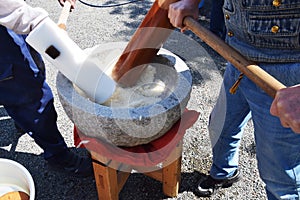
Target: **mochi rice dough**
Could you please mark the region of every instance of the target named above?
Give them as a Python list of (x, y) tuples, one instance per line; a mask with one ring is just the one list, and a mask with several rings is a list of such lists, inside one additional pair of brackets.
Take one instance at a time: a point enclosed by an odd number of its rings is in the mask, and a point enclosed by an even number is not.
[[(171, 56), (163, 54), (164, 55), (158, 55), (154, 58), (154, 62), (149, 64), (145, 65), (142, 74), (134, 85), (130, 87), (123, 87), (117, 84), (114, 92), (112, 96), (105, 102), (100, 104), (110, 107), (123, 108), (135, 108), (154, 104), (160, 101), (170, 95), (175, 86), (177, 81), (178, 75), (176, 71), (173, 67), (175, 63), (173, 63)], [(100, 60), (107, 59), (111, 58), (112, 59), (106, 67), (106, 75), (111, 76), (112, 71), (117, 61), (117, 57), (114, 55), (110, 57), (103, 53), (93, 55)], [(88, 98), (84, 93), (84, 92), (74, 85), (74, 87), (79, 94)]]
[(167, 92), (166, 84), (161, 80), (155, 76), (157, 71), (155, 66), (151, 65), (147, 65), (137, 83), (133, 86), (124, 88), (120, 86), (117, 86), (115, 91), (111, 98), (102, 104), (104, 105), (114, 107), (121, 107), (134, 108), (153, 104), (161, 100), (164, 93)]

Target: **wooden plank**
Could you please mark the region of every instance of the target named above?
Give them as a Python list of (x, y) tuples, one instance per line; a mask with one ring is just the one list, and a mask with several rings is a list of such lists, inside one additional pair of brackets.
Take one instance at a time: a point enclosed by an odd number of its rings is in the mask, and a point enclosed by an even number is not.
[(181, 140), (176, 147), (169, 156), (163, 163), (163, 167), (162, 171), (163, 177), (162, 183), (163, 181), (163, 191), (165, 195), (172, 197), (174, 197), (178, 195), (179, 188), (181, 177), (181, 166), (182, 154), (183, 140)]
[(163, 162), (163, 165), (166, 166), (172, 163), (180, 157), (182, 156), (183, 140), (180, 140), (176, 147), (173, 150), (169, 155)]
[(111, 159), (108, 159), (108, 158), (97, 153), (93, 151), (90, 151), (92, 159), (96, 160), (104, 164), (104, 165), (108, 165), (111, 161)]
[(109, 168), (113, 168), (117, 170), (118, 170), (122, 164), (123, 163), (120, 163), (111, 159), (108, 158), (93, 151), (91, 151), (91, 153), (92, 159), (93, 159), (101, 163), (106, 166), (111, 167)]
[(117, 172), (115, 169), (108, 167), (105, 166), (95, 162), (93, 162), (94, 173), (96, 184), (98, 195), (99, 200), (118, 200), (119, 198), (119, 190), (117, 180)]
[(163, 170), (163, 190), (164, 194), (171, 197), (175, 197), (178, 195), (179, 187), (181, 176), (181, 157), (179, 157), (179, 158), (169, 165), (164, 167), (162, 170)]

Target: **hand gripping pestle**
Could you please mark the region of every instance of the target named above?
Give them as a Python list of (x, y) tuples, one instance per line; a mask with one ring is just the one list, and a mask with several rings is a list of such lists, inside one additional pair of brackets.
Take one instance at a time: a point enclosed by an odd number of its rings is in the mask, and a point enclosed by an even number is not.
[(67, 78), (83, 91), (84, 91), (91, 100), (101, 104), (111, 97), (111, 96), (115, 90), (116, 84), (114, 80), (103, 71), (108, 66), (98, 66), (89, 58), (87, 53), (84, 51), (70, 38), (65, 30), (66, 19), (70, 11), (71, 5), (68, 1), (66, 1), (57, 24), (48, 18), (43, 21), (30, 33), (26, 39), (26, 42), (42, 55), (46, 59), (52, 64)]

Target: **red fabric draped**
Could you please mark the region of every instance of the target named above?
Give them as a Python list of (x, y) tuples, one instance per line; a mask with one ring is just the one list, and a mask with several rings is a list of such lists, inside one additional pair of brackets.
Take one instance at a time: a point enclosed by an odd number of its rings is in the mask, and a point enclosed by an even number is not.
[[(183, 137), (187, 129), (191, 127), (197, 120), (199, 116), (198, 112), (191, 110), (186, 110), (181, 117), (173, 126), (169, 131), (159, 138), (147, 144), (130, 147), (121, 147), (113, 145), (111, 143), (99, 139), (86, 136), (82, 133), (74, 125), (74, 142), (75, 146), (82, 145), (89, 150), (97, 153), (109, 159), (113, 160), (130, 165), (141, 166), (154, 166), (160, 163), (168, 157), (168, 156), (180, 141)], [(81, 141), (85, 141), (88, 143), (81, 143)]]

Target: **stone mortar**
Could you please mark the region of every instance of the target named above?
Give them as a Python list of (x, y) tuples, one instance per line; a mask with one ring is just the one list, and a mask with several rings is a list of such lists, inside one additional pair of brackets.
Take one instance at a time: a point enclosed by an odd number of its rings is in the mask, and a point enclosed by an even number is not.
[(134, 108), (118, 108), (105, 106), (98, 104), (79, 94), (71, 82), (60, 73), (58, 72), (56, 84), (60, 101), (67, 115), (80, 131), (87, 136), (104, 140), (118, 146), (134, 146), (148, 143), (160, 137), (168, 131), (180, 118), (189, 100), (191, 91), (192, 77), (189, 69), (184, 62), (179, 57), (167, 50), (162, 48), (153, 62), (158, 64), (156, 68), (157, 72), (156, 75), (159, 76), (172, 92), (162, 98), (162, 100), (152, 105)]

